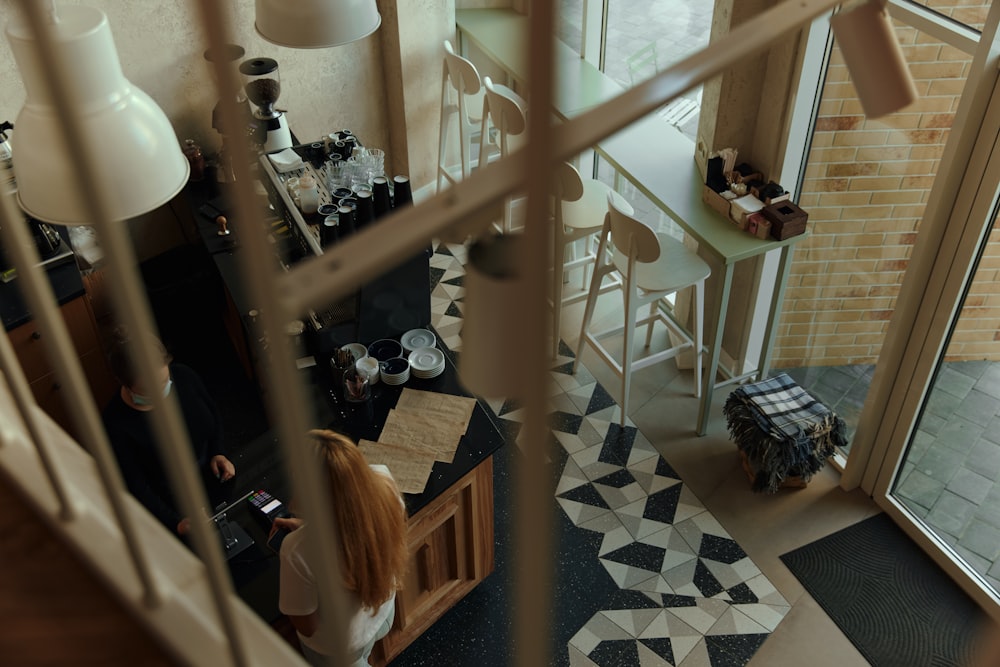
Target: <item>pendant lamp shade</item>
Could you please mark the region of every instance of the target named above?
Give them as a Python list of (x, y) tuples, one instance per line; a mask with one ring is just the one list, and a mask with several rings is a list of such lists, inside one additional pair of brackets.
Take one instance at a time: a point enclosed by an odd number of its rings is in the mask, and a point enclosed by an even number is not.
[(381, 20), (375, 0), (256, 0), (255, 25), (258, 33), (266, 40), (277, 45), (294, 48), (321, 48), (341, 45), (361, 39), (373, 33), (380, 26)]
[(870, 0), (865, 3), (850, 9), (841, 11), (831, 17), (830, 22), (866, 117), (870, 119), (876, 119), (900, 110), (916, 100), (918, 93), (901, 49), (884, 0)]
[[(129, 219), (154, 209), (172, 199), (187, 183), (190, 168), (168, 118), (152, 99), (124, 77), (106, 15), (96, 8), (77, 5), (60, 6), (57, 23), (53, 24), (55, 60), (66, 75), (75, 108), (92, 151), (96, 151), (99, 168), (93, 176), (105, 197), (110, 217), (115, 220)], [(27, 93), (25, 105), (16, 118), (15, 165), (19, 202), (25, 213), (38, 220), (60, 224), (93, 224), (73, 182), (79, 167), (68, 157), (54, 101), (44, 80), (44, 69), (36, 53), (35, 40), (26, 21), (15, 19), (8, 24), (6, 33)]]

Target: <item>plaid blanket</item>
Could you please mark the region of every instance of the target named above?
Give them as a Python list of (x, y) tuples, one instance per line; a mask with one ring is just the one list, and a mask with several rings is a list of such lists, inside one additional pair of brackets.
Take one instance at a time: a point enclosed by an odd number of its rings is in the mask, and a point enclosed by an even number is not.
[(799, 439), (804, 431), (814, 430), (817, 424), (825, 423), (830, 412), (828, 408), (810, 395), (784, 372), (776, 376), (760, 382), (743, 386), (739, 389), (749, 406), (753, 408), (756, 419), (761, 429), (767, 431), (775, 431), (784, 438)]
[(846, 446), (845, 425), (837, 415), (803, 389), (788, 374), (783, 373), (763, 381), (742, 386), (732, 392), (725, 403), (724, 411), (731, 436), (757, 470), (753, 486), (755, 491), (775, 492), (787, 476), (799, 476), (806, 480), (819, 471), (837, 446)]

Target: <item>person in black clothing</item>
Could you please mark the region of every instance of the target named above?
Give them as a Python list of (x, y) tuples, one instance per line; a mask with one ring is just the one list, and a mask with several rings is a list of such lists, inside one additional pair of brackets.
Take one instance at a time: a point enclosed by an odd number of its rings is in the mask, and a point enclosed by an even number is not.
[(155, 386), (146, 387), (133, 368), (127, 354), (128, 338), (119, 333), (109, 353), (109, 364), (122, 386), (103, 411), (104, 424), (129, 491), (170, 530), (182, 535), (188, 532), (190, 519), (181, 515), (174, 501), (157, 448), (149, 412), (153, 409), (152, 392), (160, 392), (164, 396), (174, 394), (179, 402), (195, 458), (207, 486), (227, 481), (235, 476), (235, 467), (225, 454), (222, 417), (198, 375), (189, 367), (174, 362), (161, 342), (153, 335), (148, 336), (148, 344), (156, 346), (162, 355), (163, 365), (158, 373)]

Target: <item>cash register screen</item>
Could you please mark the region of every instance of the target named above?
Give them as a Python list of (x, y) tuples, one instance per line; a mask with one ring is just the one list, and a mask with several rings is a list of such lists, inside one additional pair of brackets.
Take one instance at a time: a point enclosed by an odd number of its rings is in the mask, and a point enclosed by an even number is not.
[(266, 515), (268, 515), (279, 508), (281, 504), (279, 500), (273, 500), (269, 503), (260, 509)]

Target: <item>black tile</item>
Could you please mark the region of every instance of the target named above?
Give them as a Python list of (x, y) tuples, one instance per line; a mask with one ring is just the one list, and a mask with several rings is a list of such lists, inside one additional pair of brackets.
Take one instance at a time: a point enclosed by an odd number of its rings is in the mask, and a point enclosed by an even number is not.
[(657, 466), (655, 472), (657, 475), (674, 479), (680, 479), (679, 475), (662, 456), (657, 462)]
[(449, 305), (445, 311), (445, 315), (452, 317), (462, 318), (464, 316), (462, 312), (453, 300)]
[(593, 661), (601, 667), (624, 667), (630, 665), (639, 665), (638, 654), (635, 640), (607, 640), (600, 642), (588, 656)]
[(683, 607), (690, 607), (697, 606), (697, 598), (690, 596), (672, 594), (662, 594), (662, 605), (664, 608)]
[(569, 490), (558, 495), (561, 498), (589, 505), (606, 509), (611, 509), (591, 483), (587, 483)]
[[(557, 555), (558, 559), (554, 574), (554, 612), (552, 618), (552, 643), (551, 648), (554, 667), (569, 667), (567, 648), (571, 639), (600, 610), (609, 608), (608, 598), (618, 593), (620, 589), (597, 557), (604, 535), (599, 532), (581, 529), (573, 525), (563, 512), (557, 512), (556, 524), (558, 537)], [(495, 665), (497, 661), (484, 660), (481, 665)]]
[(448, 249), (446, 245), (440, 243), (435, 249), (435, 254), (437, 254), (454, 257), (454, 254)]
[(513, 399), (506, 399), (501, 407), (499, 411), (499, 415), (503, 415), (508, 414), (521, 408), (521, 404), (517, 401)]
[[(656, 573), (660, 572), (666, 550), (660, 547), (639, 542), (634, 542), (602, 556), (602, 558)], [(722, 590), (720, 585), (719, 590)]]
[(430, 288), (432, 292), (436, 287), (445, 273), (444, 269), (434, 267), (430, 267)]
[(733, 603), (742, 604), (755, 604), (759, 602), (759, 600), (746, 583), (741, 583), (727, 590), (727, 592)]
[(500, 418), (495, 421), (498, 428), (503, 434), (506, 442), (511, 443), (515, 442), (522, 426), (520, 422)]
[(632, 427), (623, 427), (618, 424), (611, 424), (606, 435), (599, 458), (600, 462), (626, 467), (636, 435), (636, 429)]
[(732, 564), (748, 556), (741, 547), (733, 540), (726, 538), (709, 534), (703, 534), (698, 553), (700, 557), (728, 564)]
[(445, 285), (446, 284), (457, 286), (464, 286), (464, 274), (444, 281)]
[(661, 609), (661, 605), (651, 598), (645, 593), (637, 590), (625, 589), (618, 589), (607, 598), (607, 603), (604, 609), (617, 610), (644, 609)]
[(587, 408), (585, 414), (589, 415), (609, 407), (617, 405), (616, 401), (610, 396), (600, 383), (596, 383)]
[[(705, 641), (707, 650), (712, 667), (744, 667), (767, 638), (768, 634), (740, 634), (736, 635), (705, 635)], [(807, 658), (803, 656), (803, 662)]]
[(673, 523), (679, 501), (680, 495), (683, 485), (679, 483), (673, 486), (650, 495), (647, 499), (643, 514), (644, 518), (668, 524)]
[(555, 411), (549, 415), (549, 425), (551, 429), (564, 433), (575, 434), (579, 432), (582, 422), (582, 416), (568, 413), (561, 411)]
[(671, 642), (669, 638), (647, 638), (639, 640), (641, 643), (658, 655), (671, 665), (675, 665)]
[(622, 488), (636, 481), (633, 475), (626, 469), (622, 469), (615, 472), (595, 480), (596, 483), (615, 488)]
[(694, 584), (704, 597), (711, 597), (725, 590), (712, 573), (708, 569), (703, 562), (699, 559), (697, 563), (693, 579)]
[(551, 371), (566, 375), (573, 375), (573, 362), (569, 362), (563, 364), (557, 365), (551, 368)]
[(568, 346), (563, 340), (560, 340), (558, 348), (558, 354), (565, 357), (575, 358), (575, 351)]

